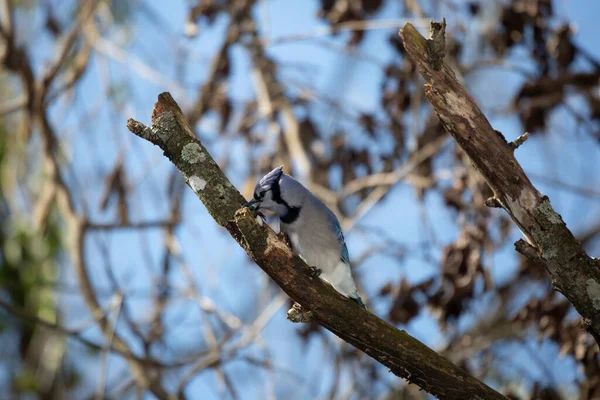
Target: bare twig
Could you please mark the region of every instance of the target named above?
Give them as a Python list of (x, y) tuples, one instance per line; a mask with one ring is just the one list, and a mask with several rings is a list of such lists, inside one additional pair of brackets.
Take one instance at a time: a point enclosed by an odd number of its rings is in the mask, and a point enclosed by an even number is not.
[(13, 32), (13, 19), (12, 8), (10, 4), (10, 0), (1, 0), (0, 5), (0, 33), (1, 31), (3, 36), (7, 39), (12, 36)]
[(284, 88), (277, 78), (276, 73), (276, 67), (272, 60), (266, 55), (263, 46), (255, 31), (253, 39), (247, 46), (251, 54), (253, 62), (253, 74), (257, 96), (262, 103), (266, 105), (270, 118), (275, 119), (275, 113), (280, 111), (283, 122), (283, 137), (295, 171), (295, 175), (304, 181), (308, 181), (311, 176), (312, 166), (311, 161), (302, 141), (300, 135), (300, 127), (297, 119), (294, 114), (291, 104), (284, 95)]
[(396, 29), (409, 22), (422, 26), (428, 26), (430, 19), (418, 18), (403, 18), (399, 19), (364, 20), (356, 20), (348, 21), (331, 26), (320, 27), (308, 32), (279, 37), (269, 40), (264, 43), (265, 46), (271, 46), (321, 37), (333, 35), (338, 32), (347, 31), (360, 31), (386, 29)]
[(27, 98), (24, 96), (19, 96), (15, 98), (1, 103), (0, 104), (0, 117), (3, 117), (12, 113), (18, 111), (22, 109), (26, 106), (27, 102)]
[(142, 222), (125, 222), (103, 223), (99, 223), (86, 221), (86, 229), (93, 231), (98, 230), (98, 231), (109, 230), (125, 230), (127, 229), (138, 230), (153, 228), (163, 228), (176, 225), (181, 221), (178, 219), (169, 219), (167, 220), (146, 221)]
[(529, 136), (528, 132), (525, 132), (525, 133), (521, 135), (517, 138), (511, 142), (510, 141), (509, 146), (513, 148), (515, 150), (521, 146), (528, 138)]
[(421, 149), (415, 152), (407, 161), (392, 172), (375, 174), (370, 175), (351, 181), (342, 188), (342, 193), (344, 197), (351, 195), (364, 189), (379, 186), (391, 186), (408, 177), (418, 165), (435, 155), (449, 140), (447, 135), (444, 135), (439, 138), (427, 144)]
[(193, 127), (208, 110), (211, 98), (217, 89), (221, 71), (226, 60), (230, 45), (238, 40), (239, 36), (239, 27), (233, 18), (226, 29), (225, 40), (217, 52), (212, 61), (206, 78), (204, 82), (201, 86), (197, 97), (195, 101), (186, 114), (187, 114), (190, 125)]
[(84, 25), (92, 15), (99, 1), (100, 0), (86, 0), (81, 6), (74, 25), (62, 40), (61, 46), (55, 58), (49, 65), (42, 79), (41, 95), (45, 96), (48, 88), (58, 73), (65, 62), (68, 54), (72, 47), (75, 41), (79, 36)]
[(98, 52), (136, 71), (139, 76), (162, 87), (169, 88), (175, 92), (183, 96), (185, 95), (185, 89), (177, 82), (169, 78), (150, 66), (139, 58), (108, 40), (102, 37), (100, 33), (93, 24), (88, 24), (84, 30), (87, 40), (91, 43), (93, 48)]
[[(106, 345), (101, 345), (93, 342), (80, 335), (80, 329), (70, 329), (63, 326), (63, 325), (50, 322), (30, 314), (26, 311), (15, 306), (0, 298), (0, 307), (2, 308), (14, 316), (21, 319), (34, 322), (48, 329), (70, 337), (93, 350), (101, 351), (105, 349)], [(123, 348), (112, 346), (110, 346), (111, 351), (121, 355), (126, 359), (132, 360), (142, 365), (154, 368), (168, 368), (170, 366), (151, 359), (141, 358), (132, 353), (128, 350), (124, 350)]]
[(108, 365), (109, 361), (108, 357), (109, 355), (109, 351), (112, 346), (112, 341), (114, 337), (115, 330), (117, 325), (122, 305), (123, 305), (123, 299), (122, 295), (118, 297), (119, 307), (114, 318), (114, 322), (112, 325), (112, 332), (107, 338), (107, 344), (103, 352), (102, 359), (101, 377), (98, 381), (98, 386), (96, 394), (96, 399), (101, 400), (104, 398), (104, 394), (106, 385)]
[(559, 178), (546, 177), (546, 176), (534, 173), (529, 173), (529, 175), (534, 181), (538, 181), (543, 184), (552, 186), (559, 190), (570, 192), (581, 196), (595, 198), (600, 197), (600, 190), (596, 189), (593, 187), (584, 187), (580, 185), (576, 185), (565, 180), (557, 179)]

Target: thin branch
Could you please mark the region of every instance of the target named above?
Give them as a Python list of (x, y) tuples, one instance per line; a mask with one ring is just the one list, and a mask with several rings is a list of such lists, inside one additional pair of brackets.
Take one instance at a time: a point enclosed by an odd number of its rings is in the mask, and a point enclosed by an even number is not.
[(42, 79), (43, 88), (41, 89), (42, 95), (45, 95), (48, 88), (64, 64), (71, 49), (74, 43), (79, 36), (84, 25), (92, 15), (99, 1), (100, 0), (86, 0), (81, 6), (74, 25), (68, 33), (62, 38), (62, 42), (55, 58), (49, 65)]
[(447, 135), (444, 135), (439, 138), (427, 144), (421, 149), (415, 152), (407, 161), (392, 172), (382, 173), (369, 175), (352, 181), (345, 185), (341, 190), (344, 198), (364, 189), (380, 186), (391, 186), (408, 177), (416, 167), (423, 162), (435, 155), (448, 141)]
[(518, 149), (520, 146), (524, 144), (529, 137), (528, 131), (524, 133), (517, 138), (508, 144), (514, 150)]
[(308, 32), (284, 36), (265, 41), (263, 46), (271, 46), (300, 41), (326, 36), (330, 36), (343, 31), (362, 31), (384, 29), (396, 29), (409, 22), (422, 26), (428, 26), (430, 20), (422, 18), (403, 18), (399, 19), (364, 20), (352, 20), (337, 24), (320, 27)]
[(168, 88), (181, 95), (185, 95), (185, 88), (175, 81), (169, 78), (147, 64), (138, 57), (108, 40), (104, 38), (93, 24), (88, 24), (84, 30), (84, 33), (94, 49), (98, 52), (115, 61), (120, 63), (133, 70), (137, 73), (139, 77), (143, 78), (159, 86)]
[[(15, 317), (24, 320), (33, 322), (44, 327), (69, 337), (77, 341), (93, 350), (100, 351), (104, 350), (106, 346), (95, 343), (81, 336), (80, 329), (69, 329), (60, 324), (52, 323), (31, 314), (25, 310), (19, 308), (0, 298), (0, 307)], [(123, 349), (111, 345), (110, 347), (111, 351), (121, 355), (126, 359), (133, 360), (143, 366), (155, 368), (168, 368), (170, 366), (151, 359), (141, 358), (130, 352)]]
[(219, 75), (223, 68), (223, 64), (227, 62), (227, 55), (230, 45), (236, 42), (239, 38), (239, 27), (232, 18), (227, 28), (225, 36), (225, 40), (217, 52), (212, 61), (206, 78), (204, 82), (201, 86), (196, 100), (187, 113), (189, 122), (192, 127), (198, 122), (207, 111), (209, 107), (211, 98), (217, 89), (219, 81)]
[(232, 346), (221, 352), (223, 344), (217, 346), (204, 358), (195, 364), (193, 368), (185, 374), (179, 383), (177, 389), (177, 393), (182, 393), (190, 382), (197, 374), (210, 367), (217, 367), (226, 362), (233, 360), (240, 350), (244, 349), (254, 341), (256, 337), (265, 327), (268, 322), (273, 318), (275, 314), (285, 303), (285, 296), (281, 294), (272, 300), (268, 306), (263, 311), (245, 331), (239, 340)]
[(122, 222), (104, 223), (86, 222), (86, 229), (93, 231), (118, 230), (125, 230), (129, 229), (136, 230), (140, 230), (154, 228), (163, 228), (177, 225), (181, 221), (178, 219), (174, 220), (170, 219), (168, 220), (145, 221), (143, 222)]
[(83, 45), (82, 50), (74, 57), (73, 66), (69, 69), (68, 74), (64, 80), (58, 87), (46, 96), (46, 102), (50, 103), (63, 93), (75, 87), (75, 86), (83, 76), (89, 65), (90, 58), (92, 53), (92, 46), (86, 41)]
[(27, 104), (27, 100), (26, 96), (21, 95), (13, 99), (5, 101), (0, 104), (0, 117), (3, 117), (12, 113), (20, 110), (24, 108)]
[(6, 39), (11, 38), (13, 34), (13, 18), (12, 9), (10, 4), (11, 0), (1, 0), (0, 5), (0, 31)]
[(114, 323), (112, 325), (112, 331), (108, 338), (107, 344), (103, 352), (102, 359), (101, 376), (98, 381), (98, 385), (97, 392), (95, 398), (99, 400), (104, 399), (104, 394), (106, 387), (109, 358), (108, 358), (110, 349), (112, 346), (112, 340), (113, 340), (115, 331), (123, 304), (123, 296), (119, 294), (118, 300), (119, 306), (114, 319)]
[(284, 94), (285, 90), (282, 84), (278, 79), (276, 75), (276, 66), (271, 59), (267, 56), (263, 45), (258, 36), (257, 31), (252, 31), (253, 36), (247, 47), (251, 55), (253, 63), (252, 75), (254, 79), (256, 92), (259, 104), (264, 104), (270, 118), (275, 121), (276, 112), (280, 113), (283, 123), (283, 137), (286, 147), (294, 168), (299, 179), (303, 181), (308, 181), (311, 176), (312, 168), (312, 164), (307, 151), (301, 138), (300, 126), (297, 119), (294, 114), (292, 106)]
[(358, 206), (352, 216), (343, 220), (342, 225), (344, 231), (347, 232), (353, 229), (359, 221), (362, 218), (392, 189), (393, 185), (406, 178), (422, 163), (437, 153), (448, 141), (448, 136), (443, 136), (426, 145), (421, 149), (411, 155), (411, 157), (394, 171), (387, 173), (374, 174), (351, 181), (343, 187), (340, 196), (343, 199), (361, 190), (369, 188), (374, 188), (362, 202)]
[(570, 192), (585, 197), (596, 198), (600, 197), (600, 190), (598, 190), (593, 187), (584, 187), (572, 184), (572, 183), (556, 178), (548, 177), (539, 174), (533, 173), (529, 173), (529, 175), (534, 181), (538, 181), (543, 184), (552, 186), (559, 190)]

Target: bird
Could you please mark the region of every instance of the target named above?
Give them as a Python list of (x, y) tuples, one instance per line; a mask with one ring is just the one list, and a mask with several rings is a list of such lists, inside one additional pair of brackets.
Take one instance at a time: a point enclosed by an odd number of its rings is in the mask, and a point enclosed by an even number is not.
[(287, 234), (293, 251), (311, 268), (311, 276), (318, 276), (327, 282), (338, 292), (366, 309), (365, 305), (357, 291), (350, 267), (348, 250), (338, 218), (323, 202), (293, 177), (283, 172), (283, 166), (279, 166), (268, 173), (258, 181), (254, 188), (253, 199), (243, 205), (256, 211), (267, 210), (275, 214), (280, 220), (280, 231)]

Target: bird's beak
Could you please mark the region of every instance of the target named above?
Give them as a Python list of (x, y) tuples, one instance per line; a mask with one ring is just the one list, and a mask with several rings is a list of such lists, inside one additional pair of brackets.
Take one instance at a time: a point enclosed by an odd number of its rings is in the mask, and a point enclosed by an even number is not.
[(255, 199), (253, 199), (243, 205), (243, 207), (248, 208), (252, 208), (250, 209), (256, 210), (257, 209), (256, 204), (259, 203), (259, 200)]

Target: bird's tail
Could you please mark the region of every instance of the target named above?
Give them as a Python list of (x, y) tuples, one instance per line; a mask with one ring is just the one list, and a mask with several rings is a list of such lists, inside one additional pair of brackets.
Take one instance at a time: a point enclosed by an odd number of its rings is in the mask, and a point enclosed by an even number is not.
[(366, 306), (359, 295), (356, 292), (356, 297), (349, 297), (350, 299), (362, 307), (367, 310), (367, 308)]

